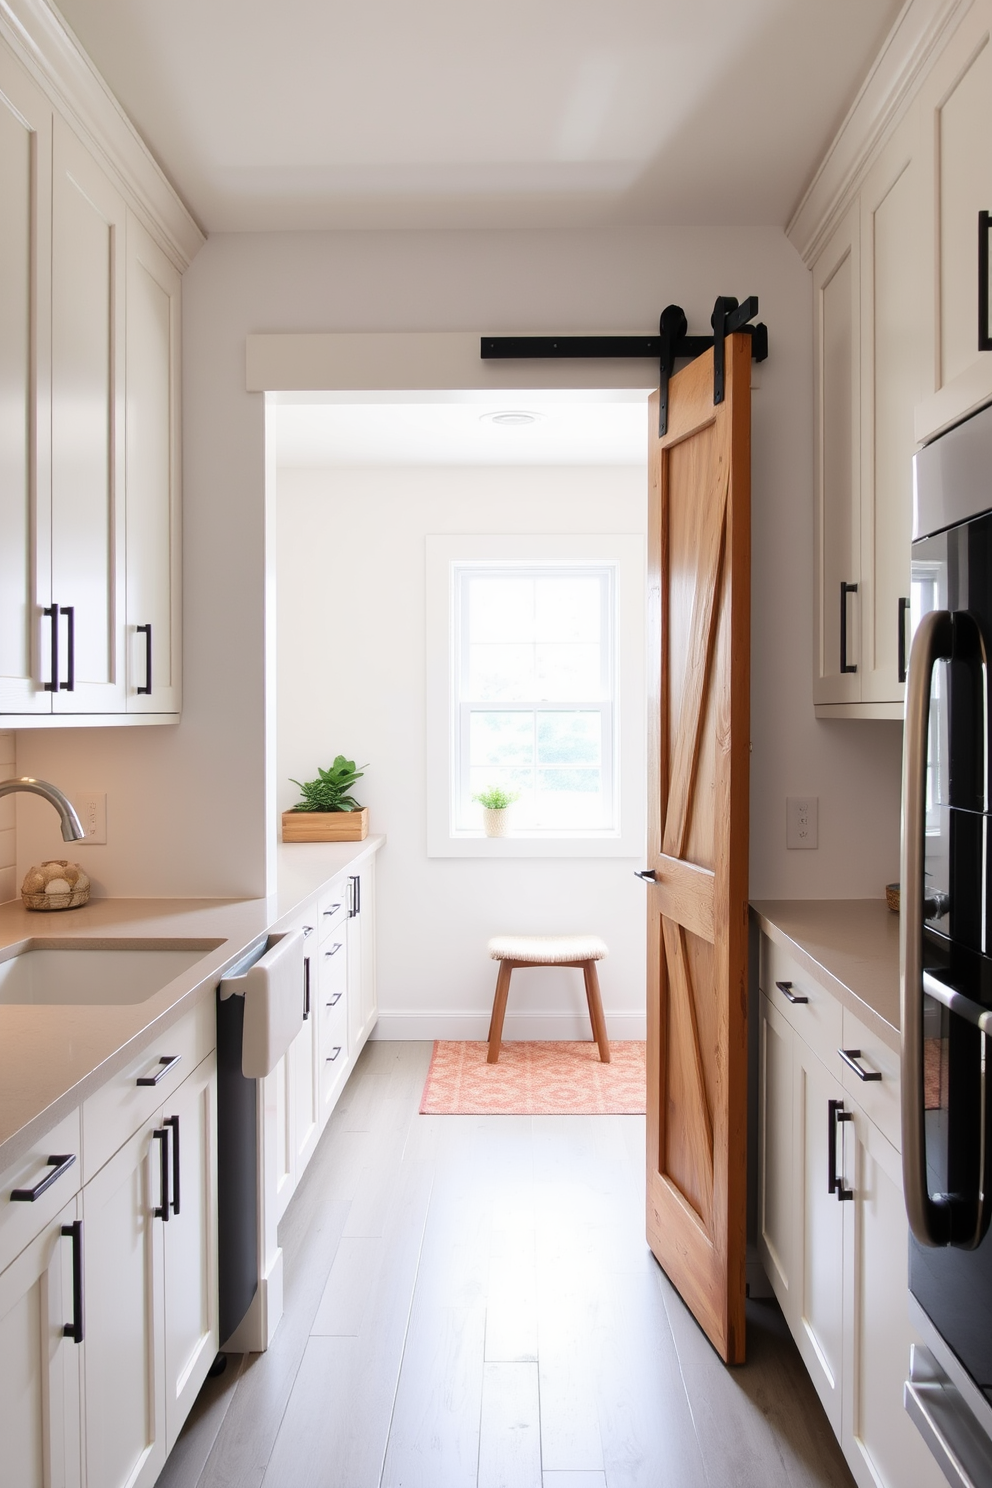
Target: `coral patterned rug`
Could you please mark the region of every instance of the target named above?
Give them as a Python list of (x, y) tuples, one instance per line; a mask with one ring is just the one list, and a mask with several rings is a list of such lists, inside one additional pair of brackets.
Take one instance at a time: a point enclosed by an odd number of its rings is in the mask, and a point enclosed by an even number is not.
[(497, 1064), (487, 1064), (488, 1045), (483, 1041), (436, 1041), (420, 1107), (421, 1114), (447, 1115), (506, 1114), (543, 1115), (578, 1114), (644, 1114), (646, 1105), (645, 1044), (641, 1041), (611, 1041), (611, 1063), (603, 1064), (593, 1041), (504, 1041)]

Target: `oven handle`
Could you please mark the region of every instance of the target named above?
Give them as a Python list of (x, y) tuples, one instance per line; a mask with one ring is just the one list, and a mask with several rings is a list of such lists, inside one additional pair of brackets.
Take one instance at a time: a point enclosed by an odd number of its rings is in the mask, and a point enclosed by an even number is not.
[(925, 785), (932, 671), (938, 659), (951, 657), (953, 640), (953, 620), (949, 610), (933, 610), (922, 617), (913, 640), (906, 689), (902, 797), (900, 956), (901, 1040), (902, 1044), (901, 1094), (902, 1158), (904, 1194), (909, 1224), (916, 1239), (927, 1247), (946, 1244), (946, 1218), (932, 1201), (927, 1185), (924, 1125), (923, 1013), (922, 941), (924, 881)]

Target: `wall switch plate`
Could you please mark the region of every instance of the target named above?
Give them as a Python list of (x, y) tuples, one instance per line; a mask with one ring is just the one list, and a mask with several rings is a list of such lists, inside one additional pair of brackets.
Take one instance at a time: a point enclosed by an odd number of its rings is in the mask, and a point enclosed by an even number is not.
[(787, 798), (787, 849), (804, 850), (815, 850), (818, 846), (818, 798), (805, 796)]
[(76, 792), (73, 802), (85, 833), (84, 844), (107, 844), (107, 797), (105, 793), (91, 792)]

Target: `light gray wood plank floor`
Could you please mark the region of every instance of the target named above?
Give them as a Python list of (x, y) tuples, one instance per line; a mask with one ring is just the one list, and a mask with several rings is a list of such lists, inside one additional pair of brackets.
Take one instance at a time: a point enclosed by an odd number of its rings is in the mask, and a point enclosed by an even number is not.
[(777, 1306), (748, 1303), (748, 1364), (726, 1370), (648, 1251), (643, 1236), (644, 1119), (631, 1117), (421, 1117), (417, 1111), (432, 1048), (429, 1044), (375, 1042), (365, 1049), (280, 1228), (285, 1274), (285, 1314), (268, 1353), (232, 1358), (224, 1375), (207, 1383), (160, 1478), (158, 1488), (730, 1488), (851, 1488), (852, 1480)]

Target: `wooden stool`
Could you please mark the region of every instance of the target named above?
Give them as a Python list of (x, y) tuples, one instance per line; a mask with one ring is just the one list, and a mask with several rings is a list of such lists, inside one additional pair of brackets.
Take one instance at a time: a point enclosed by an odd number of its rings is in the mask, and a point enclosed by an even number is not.
[(593, 1036), (598, 1045), (602, 1063), (610, 1063), (610, 1051), (595, 962), (608, 955), (608, 948), (601, 938), (591, 935), (568, 936), (496, 936), (488, 942), (489, 957), (500, 962), (488, 1038), (489, 1046), (487, 1063), (498, 1062), (511, 974), (517, 968), (543, 966), (564, 966), (582, 968)]

